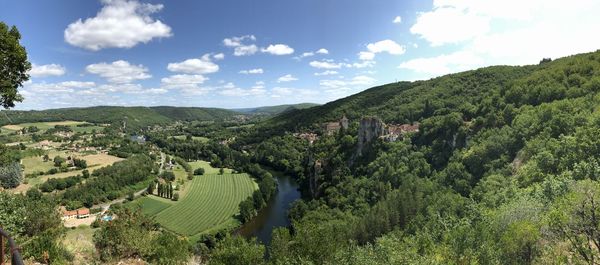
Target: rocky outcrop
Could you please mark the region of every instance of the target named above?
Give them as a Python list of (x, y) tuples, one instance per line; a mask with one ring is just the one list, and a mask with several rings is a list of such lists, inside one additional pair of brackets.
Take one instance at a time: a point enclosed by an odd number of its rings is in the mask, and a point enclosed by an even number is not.
[(366, 117), (361, 120), (358, 132), (357, 146), (357, 150), (355, 154), (355, 157), (362, 155), (364, 148), (372, 141), (386, 134), (386, 125), (380, 119), (373, 117)]

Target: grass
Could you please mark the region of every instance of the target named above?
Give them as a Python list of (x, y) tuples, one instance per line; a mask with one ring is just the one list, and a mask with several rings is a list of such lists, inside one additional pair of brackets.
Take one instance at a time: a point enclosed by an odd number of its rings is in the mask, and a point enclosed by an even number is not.
[(201, 176), (196, 176), (189, 184), (187, 194), (184, 198), (177, 202), (172, 206), (165, 209), (156, 214), (156, 220), (168, 229), (183, 235), (191, 236), (213, 230), (234, 226), (239, 223), (234, 217), (239, 211), (238, 207), (240, 202), (250, 196), (257, 187), (253, 180), (246, 174), (226, 174), (222, 175), (214, 174), (208, 174)]
[(96, 251), (95, 246), (93, 242), (93, 234), (95, 230), (87, 226), (83, 226), (73, 229), (68, 229), (64, 238), (62, 241), (67, 251), (68, 251), (74, 255), (73, 264), (92, 264), (94, 260), (89, 260), (94, 257)]
[[(194, 169), (202, 167), (205, 169), (205, 174), (209, 175), (212, 174), (218, 174), (220, 169), (212, 167), (209, 162), (203, 161), (195, 161), (193, 162), (189, 162), (190, 166)], [(233, 170), (225, 168), (224, 171), (225, 174), (231, 174)]]
[[(192, 136), (192, 139), (196, 141), (201, 141), (199, 142), (205, 143), (209, 141), (209, 138), (198, 136)], [(178, 139), (182, 140), (186, 139), (186, 135), (176, 135), (178, 136), (174, 136), (172, 137)]]
[(29, 126), (35, 126), (43, 132), (50, 128), (52, 128), (56, 125), (61, 125), (68, 126), (75, 132), (90, 132), (94, 129), (99, 132), (103, 130), (104, 127), (99, 126), (95, 126), (77, 127), (77, 125), (84, 124), (87, 122), (73, 121), (62, 121), (58, 122), (38, 122), (30, 123), (14, 124), (2, 126), (2, 133), (8, 134), (8, 133), (16, 131)]
[(132, 206), (140, 206), (144, 214), (148, 215), (153, 216), (164, 210), (174, 204), (169, 200), (160, 198), (153, 196), (145, 196), (147, 197), (142, 197), (138, 199), (131, 203)]

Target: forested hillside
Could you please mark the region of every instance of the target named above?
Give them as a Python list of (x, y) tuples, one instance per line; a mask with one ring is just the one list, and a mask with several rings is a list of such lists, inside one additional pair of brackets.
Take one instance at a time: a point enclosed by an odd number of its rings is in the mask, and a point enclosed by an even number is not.
[[(521, 67), (496, 66), (441, 77), (426, 81), (396, 83), (370, 89), (356, 95), (320, 106), (286, 113), (268, 121), (237, 141), (234, 148), (252, 148), (255, 160), (296, 176), (302, 188), (304, 200), (296, 203), (290, 212), (293, 228), (274, 230), (269, 259), (276, 264), (501, 264), (596, 263), (600, 256), (598, 239), (600, 187), (600, 161), (600, 51), (551, 61), (546, 59), (538, 65)], [(419, 131), (395, 142), (373, 141), (357, 159), (359, 120), (365, 116), (375, 116), (388, 123), (420, 123)], [(310, 146), (295, 139), (291, 132), (319, 131), (320, 122), (338, 120), (344, 114), (350, 119), (350, 127), (330, 136), (322, 135)], [(224, 247), (216, 252), (220, 254), (229, 249)], [(248, 248), (261, 247), (250, 242)]]
[(210, 121), (218, 121), (231, 118), (235, 115), (239, 115), (240, 113), (224, 109), (208, 108), (178, 107), (127, 107), (105, 106), (99, 106), (97, 107), (55, 109), (39, 111), (1, 111), (5, 114), (0, 119), (0, 125), (47, 121), (62, 121), (67, 120), (84, 121), (96, 123), (119, 124), (126, 120), (128, 126), (134, 128), (142, 128), (154, 124), (162, 125), (177, 121), (187, 121), (191, 120)]

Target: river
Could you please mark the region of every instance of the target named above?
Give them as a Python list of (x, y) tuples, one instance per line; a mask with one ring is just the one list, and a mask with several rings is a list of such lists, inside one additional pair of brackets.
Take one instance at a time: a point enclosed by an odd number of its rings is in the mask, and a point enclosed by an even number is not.
[(277, 172), (272, 172), (278, 183), (278, 190), (276, 196), (270, 200), (266, 207), (261, 210), (256, 217), (238, 229), (237, 233), (246, 237), (257, 237), (258, 240), (266, 245), (269, 245), (271, 240), (271, 233), (274, 228), (281, 227), (286, 227), (290, 225), (288, 214), (292, 202), (301, 197), (297, 183), (290, 177), (284, 174), (277, 174)]

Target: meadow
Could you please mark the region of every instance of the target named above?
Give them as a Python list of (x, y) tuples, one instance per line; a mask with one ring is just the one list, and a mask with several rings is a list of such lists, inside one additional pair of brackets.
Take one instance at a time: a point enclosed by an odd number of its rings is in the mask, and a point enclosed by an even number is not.
[(83, 127), (79, 127), (76, 125), (86, 124), (86, 122), (74, 121), (61, 121), (59, 122), (42, 122), (26, 123), (6, 125), (2, 126), (2, 133), (7, 134), (31, 126), (35, 126), (42, 132), (43, 132), (57, 125), (61, 125), (70, 127), (74, 132), (91, 132), (93, 129), (99, 132), (102, 131), (103, 127), (99, 126), (92, 125)]
[(190, 236), (208, 231), (208, 230), (224, 228), (237, 223), (235, 216), (239, 211), (238, 207), (240, 202), (250, 196), (257, 187), (253, 180), (246, 174), (209, 174), (211, 175), (196, 176), (189, 184), (188, 190), (186, 196), (172, 206), (165, 209), (156, 214), (156, 220), (168, 229), (183, 235)]
[[(201, 176), (195, 176), (193, 180), (186, 182), (179, 201), (172, 201), (152, 195), (136, 199), (131, 204), (140, 206), (143, 213), (155, 217), (158, 222), (166, 228), (181, 235), (192, 236), (224, 228), (235, 227), (240, 223), (235, 217), (239, 211), (239, 203), (251, 195), (253, 191), (257, 189), (257, 185), (248, 174), (233, 174), (231, 169), (225, 169), (223, 175), (218, 174), (219, 169), (211, 167), (209, 163), (204, 161), (189, 162), (193, 169), (201, 167), (205, 168), (206, 174)], [(173, 171), (177, 173), (177, 168)]]

